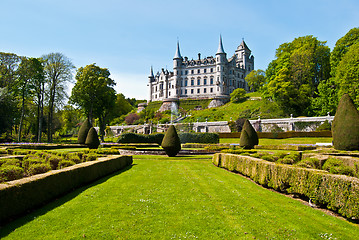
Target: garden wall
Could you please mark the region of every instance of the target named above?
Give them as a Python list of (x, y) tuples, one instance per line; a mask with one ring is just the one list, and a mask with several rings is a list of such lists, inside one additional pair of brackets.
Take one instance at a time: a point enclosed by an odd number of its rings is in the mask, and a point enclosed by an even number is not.
[(5, 183), (0, 185), (0, 223), (4, 222), (9, 219), (41, 205), (76, 188), (94, 181), (100, 178), (122, 169), (132, 164), (132, 156), (110, 156), (101, 158), (95, 161), (87, 162), (79, 164), (59, 170), (56, 170), (45, 173)]
[(328, 172), (319, 170), (300, 168), (288, 165), (277, 164), (252, 157), (230, 154), (218, 153), (213, 156), (213, 164), (233, 172), (237, 172), (249, 177), (256, 182), (264, 186), (272, 188), (284, 192), (297, 194), (311, 199), (314, 203), (335, 211), (347, 218), (359, 219), (359, 179), (342, 175), (329, 174)]

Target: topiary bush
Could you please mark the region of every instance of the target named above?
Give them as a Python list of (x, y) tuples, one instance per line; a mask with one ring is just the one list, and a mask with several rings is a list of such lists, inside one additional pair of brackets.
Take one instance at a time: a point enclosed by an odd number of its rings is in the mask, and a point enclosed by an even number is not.
[(91, 127), (92, 127), (88, 119), (84, 121), (81, 126), (78, 133), (78, 143), (83, 144), (85, 144), (88, 133)]
[(96, 132), (95, 128), (91, 127), (88, 133), (85, 143), (89, 148), (90, 149), (97, 149), (100, 144), (100, 143), (97, 132)]
[(166, 153), (169, 157), (173, 157), (176, 156), (181, 149), (181, 144), (180, 139), (177, 134), (177, 132), (174, 126), (172, 124), (167, 131), (165, 135), (161, 144), (162, 148), (164, 149)]
[(244, 148), (245, 149), (253, 149), (256, 144), (257, 146), (259, 142), (257, 133), (248, 120), (249, 119), (246, 119), (241, 133), (240, 142), (240, 147)]
[(359, 150), (359, 112), (356, 108), (352, 100), (348, 94), (344, 94), (341, 98), (339, 102), (332, 126), (333, 144), (335, 149), (340, 150), (345, 150), (350, 151), (355, 150)]

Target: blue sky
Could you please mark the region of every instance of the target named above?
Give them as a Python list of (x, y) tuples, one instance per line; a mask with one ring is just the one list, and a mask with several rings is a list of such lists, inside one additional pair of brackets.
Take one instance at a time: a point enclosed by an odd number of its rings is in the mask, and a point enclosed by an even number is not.
[(148, 91), (146, 87), (151, 64), (156, 72), (165, 67), (172, 71), (172, 59), (175, 53), (177, 38), (180, 40), (181, 54), (190, 58), (197, 58), (197, 54), (201, 53), (203, 57), (215, 55), (218, 45), (219, 35), (222, 34), (224, 47), (228, 57), (232, 56), (243, 37), (255, 58), (255, 68), (265, 70), (270, 61), (273, 60), (276, 48), (282, 43), (291, 41), (298, 36), (312, 35), (323, 41), (332, 49), (336, 41), (354, 27), (359, 27), (359, 1), (355, 0), (334, 1), (330, 0), (261, 0), (253, 1), (231, 0), (192, 0), (172, 1), (156, 0), (146, 1), (142, 0), (118, 1), (110, 0), (0, 0), (1, 19), (0, 24), (0, 51), (13, 53), (23, 56), (39, 57), (50, 52), (61, 52), (73, 61), (76, 67), (82, 67), (93, 63), (109, 69), (112, 77), (117, 83), (116, 90), (128, 97), (147, 99)]

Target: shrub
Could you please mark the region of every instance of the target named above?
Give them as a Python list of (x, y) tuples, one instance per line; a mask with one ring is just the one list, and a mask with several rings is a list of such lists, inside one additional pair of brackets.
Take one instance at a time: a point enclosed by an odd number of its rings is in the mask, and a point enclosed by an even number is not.
[(138, 114), (134, 113), (131, 113), (125, 117), (125, 122), (129, 125), (133, 124), (135, 121), (140, 119), (140, 116)]
[(165, 135), (161, 144), (162, 148), (164, 149), (166, 153), (169, 157), (173, 157), (176, 156), (181, 149), (181, 144), (180, 139), (177, 134), (175, 127), (172, 124), (167, 131)]
[(91, 127), (92, 127), (88, 119), (84, 121), (81, 126), (78, 133), (78, 143), (83, 144), (85, 144), (88, 133)]
[(2, 165), (3, 166), (7, 166), (11, 165), (21, 167), (21, 161), (18, 159), (14, 158), (10, 158), (6, 160)]
[(352, 100), (348, 94), (344, 94), (341, 98), (339, 102), (332, 126), (333, 144), (335, 149), (340, 150), (359, 150), (359, 112), (356, 108)]
[(82, 162), (81, 158), (80, 157), (77, 153), (68, 153), (66, 157), (68, 161), (69, 160), (75, 162), (77, 164)]
[(246, 98), (246, 91), (242, 88), (238, 88), (234, 90), (230, 95), (230, 101), (236, 103), (244, 101)]
[(355, 174), (354, 168), (352, 168), (348, 166), (345, 165), (342, 160), (334, 158), (328, 158), (328, 159), (324, 164), (322, 168), (327, 171), (333, 174), (341, 174), (350, 176), (354, 176)]
[(315, 130), (318, 131), (327, 131), (329, 130), (330, 132), (331, 128), (331, 125), (328, 120), (326, 120)]
[(47, 161), (49, 164), (51, 168), (52, 169), (54, 170), (58, 168), (58, 165), (59, 163), (62, 159), (60, 157), (56, 156), (51, 156)]
[(321, 169), (321, 167), (320, 160), (316, 158), (306, 158), (302, 160), (296, 164), (298, 167), (309, 168), (317, 169)]
[(258, 141), (258, 136), (256, 132), (248, 120), (246, 118), (245, 124), (244, 122), (243, 128), (241, 133), (240, 142), (240, 146), (244, 148), (245, 149), (250, 149), (254, 148), (255, 145), (258, 145), (259, 139)]
[(95, 128), (91, 127), (86, 138), (85, 144), (90, 148), (88, 149), (97, 149), (100, 144), (100, 143), (97, 132), (96, 132)]
[(159, 133), (147, 135), (142, 134), (128, 133), (124, 133), (120, 135), (117, 141), (117, 143), (156, 143), (160, 145), (163, 139), (164, 135), (163, 133)]
[(38, 164), (34, 164), (30, 165), (27, 171), (27, 174), (30, 176), (47, 172), (51, 170), (52, 169), (50, 165), (51, 164), (45, 163), (36, 163)]
[(213, 144), (219, 143), (219, 135), (216, 133), (179, 133), (178, 135), (180, 139), (181, 143), (215, 143)]
[(0, 182), (6, 181), (10, 181), (18, 179), (23, 177), (24, 171), (21, 167), (13, 165), (6, 165), (8, 166), (4, 166), (0, 167)]
[(31, 165), (42, 163), (44, 162), (44, 160), (34, 156), (30, 156), (25, 159), (24, 157), (22, 168), (23, 167), (25, 171), (27, 171)]
[(97, 159), (98, 155), (95, 153), (89, 153), (87, 154), (83, 154), (82, 158), (83, 162), (89, 161), (93, 161)]
[(300, 161), (301, 159), (301, 154), (299, 153), (291, 153), (284, 156), (284, 157), (278, 160), (278, 163), (286, 164), (290, 164), (291, 165), (296, 163)]
[(71, 166), (75, 165), (75, 162), (74, 162), (70, 160), (64, 160), (64, 159), (60, 161), (58, 165), (58, 169), (60, 169)]

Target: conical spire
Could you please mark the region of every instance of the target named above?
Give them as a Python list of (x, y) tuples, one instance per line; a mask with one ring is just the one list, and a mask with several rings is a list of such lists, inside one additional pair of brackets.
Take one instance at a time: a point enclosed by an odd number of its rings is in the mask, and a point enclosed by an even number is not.
[(153, 71), (153, 67), (151, 65), (150, 76), (150, 77), (154, 77)]
[(222, 42), (222, 38), (220, 34), (220, 39), (218, 49), (216, 54), (218, 54), (225, 53)]
[(177, 47), (176, 52), (174, 58), (175, 59), (181, 59), (182, 57), (180, 53), (179, 41), (177, 41)]

